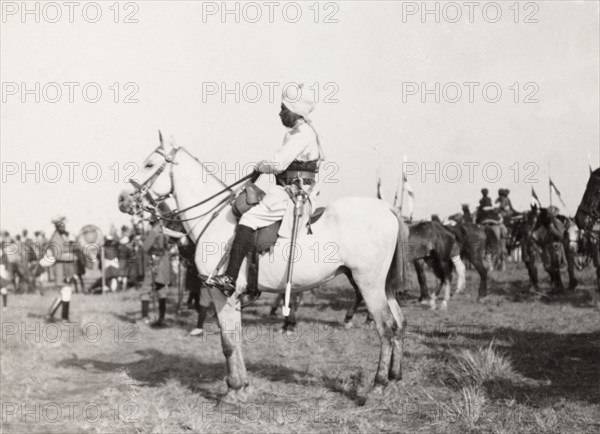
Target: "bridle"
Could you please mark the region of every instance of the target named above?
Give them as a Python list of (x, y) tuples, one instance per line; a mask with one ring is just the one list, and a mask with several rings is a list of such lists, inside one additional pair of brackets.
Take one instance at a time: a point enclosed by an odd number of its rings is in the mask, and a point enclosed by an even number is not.
[[(157, 153), (163, 157), (163, 161), (157, 170), (146, 180), (141, 184), (132, 179), (128, 180), (135, 190), (131, 196), (138, 208), (137, 214), (143, 214), (144, 211), (150, 213), (153, 218), (163, 220), (170, 222), (184, 222), (196, 220), (209, 214), (213, 213), (212, 221), (229, 201), (235, 197), (240, 189), (232, 190), (233, 187), (247, 180), (256, 177), (255, 173), (250, 174), (229, 185), (211, 196), (181, 210), (174, 210), (164, 213), (160, 210), (160, 204), (170, 198), (175, 198), (174, 189), (174, 166), (180, 163), (175, 161), (178, 151), (183, 148), (173, 147), (168, 153), (164, 153), (159, 145), (152, 154)], [(208, 211), (197, 216), (185, 219), (178, 217), (183, 213), (200, 206), (220, 196), (225, 193), (229, 193), (224, 198)], [(169, 165), (170, 190), (166, 194), (155, 196), (152, 191), (152, 187), (157, 180), (167, 167)]]
[[(179, 148), (173, 147), (168, 154), (163, 153), (160, 146), (152, 152), (161, 155), (164, 159), (162, 163), (156, 171), (145, 181), (141, 184), (130, 178), (129, 183), (134, 187), (135, 191), (132, 195), (135, 202), (139, 207), (141, 212), (147, 211), (154, 215), (158, 215), (159, 211), (158, 208), (159, 204), (163, 202), (169, 198), (174, 196), (173, 169), (174, 165), (179, 164), (174, 161)], [(161, 196), (153, 197), (151, 189), (155, 182), (165, 169), (168, 164), (171, 167), (169, 172), (171, 185), (169, 192)], [(145, 200), (147, 204), (143, 201)]]

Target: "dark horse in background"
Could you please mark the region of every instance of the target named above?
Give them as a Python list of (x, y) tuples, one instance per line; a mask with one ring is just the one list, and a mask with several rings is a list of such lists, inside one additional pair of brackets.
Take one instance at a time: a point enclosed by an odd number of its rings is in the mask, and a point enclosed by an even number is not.
[(530, 211), (525, 212), (513, 221), (513, 227), (511, 244), (521, 247), (522, 259), (526, 266), (531, 284), (535, 291), (539, 290), (539, 282), (536, 259), (541, 258), (544, 268), (549, 275), (555, 293), (564, 291), (560, 270), (563, 257), (566, 261), (569, 277), (569, 289), (574, 290), (577, 284), (577, 280), (575, 276), (575, 255), (576, 229), (570, 219), (564, 216), (553, 213), (550, 209), (533, 207)]
[[(432, 310), (436, 309), (436, 296), (443, 292), (442, 310), (446, 310), (450, 297), (450, 289), (452, 270), (456, 270), (458, 276), (456, 294), (463, 292), (465, 285), (465, 267), (460, 257), (461, 248), (452, 233), (446, 230), (441, 223), (433, 221), (424, 221), (409, 225), (409, 234), (408, 245), (404, 248), (407, 261), (412, 261), (416, 272), (420, 288), (420, 302), (429, 306)], [(429, 292), (424, 267), (425, 262), (429, 265), (440, 282), (436, 292)], [(348, 311), (345, 318), (346, 326), (351, 327), (351, 322), (357, 309), (360, 305), (363, 299), (360, 293), (355, 286), (355, 302)]]
[(478, 299), (484, 298), (487, 294), (487, 287), (488, 269), (492, 267), (484, 260), (488, 253), (497, 249), (496, 238), (490, 232), (488, 228), (475, 224), (467, 206), (463, 206), (463, 214), (456, 214), (449, 217), (450, 223), (444, 225), (444, 228), (453, 235), (460, 248), (460, 255), (463, 260), (468, 260), (476, 270), (480, 277), (480, 282), (478, 292)]
[(600, 309), (600, 244), (599, 240), (600, 236), (600, 231), (596, 230), (594, 226), (600, 225), (600, 168), (592, 172), (589, 179), (582, 199), (580, 203), (575, 217), (575, 221), (579, 229), (588, 232), (596, 241), (596, 251), (593, 257), (593, 261), (596, 268), (597, 284), (596, 304)]

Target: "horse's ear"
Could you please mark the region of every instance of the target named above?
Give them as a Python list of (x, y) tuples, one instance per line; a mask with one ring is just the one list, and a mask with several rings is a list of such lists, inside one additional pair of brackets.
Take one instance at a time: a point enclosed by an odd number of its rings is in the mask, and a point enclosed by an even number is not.
[(174, 137), (171, 135), (170, 134), (167, 145), (166, 144), (165, 149), (169, 149), (176, 148), (176, 143)]
[(160, 147), (163, 147), (163, 138), (161, 130), (158, 130), (159, 138)]

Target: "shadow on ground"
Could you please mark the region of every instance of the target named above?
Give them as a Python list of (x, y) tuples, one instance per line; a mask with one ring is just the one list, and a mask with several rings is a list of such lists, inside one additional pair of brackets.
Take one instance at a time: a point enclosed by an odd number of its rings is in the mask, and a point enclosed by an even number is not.
[[(535, 325), (521, 330), (510, 328), (502, 328), (470, 331), (455, 329), (448, 332), (440, 331), (419, 333), (427, 338), (421, 341), (442, 359), (446, 359), (441, 354), (440, 347), (450, 340), (454, 349), (473, 348), (474, 341), (487, 342), (500, 339), (511, 344), (501, 344), (496, 342), (496, 350), (510, 359), (514, 370), (527, 381), (502, 380), (489, 389), (491, 399), (515, 399), (520, 403), (542, 407), (556, 404), (562, 401), (580, 401), (596, 404), (600, 403), (600, 331), (589, 333), (576, 333), (562, 334), (535, 330)], [(442, 365), (449, 360), (438, 360)]]
[[(226, 376), (226, 366), (224, 361), (207, 363), (193, 357), (169, 354), (153, 349), (135, 351), (139, 359), (131, 362), (119, 362), (102, 360), (91, 358), (80, 358), (73, 356), (57, 363), (57, 367), (68, 368), (78, 368), (91, 375), (95, 373), (111, 373), (123, 371), (130, 377), (143, 385), (154, 387), (160, 386), (170, 379), (177, 379), (184, 386), (208, 399), (217, 400), (220, 394), (224, 392), (224, 380)], [(288, 367), (275, 364), (256, 363), (247, 363), (246, 367), (253, 377), (262, 378), (271, 382), (280, 382), (292, 384), (307, 384), (314, 383), (315, 379), (305, 372), (292, 369)], [(223, 381), (223, 390), (219, 391), (219, 387), (214, 384)]]

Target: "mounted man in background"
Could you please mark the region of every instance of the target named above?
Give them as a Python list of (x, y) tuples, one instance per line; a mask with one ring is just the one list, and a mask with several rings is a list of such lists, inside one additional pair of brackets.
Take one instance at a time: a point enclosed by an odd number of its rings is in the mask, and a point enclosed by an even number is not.
[(489, 192), (487, 188), (481, 189), (482, 197), (479, 201), (479, 205), (477, 209), (476, 216), (476, 223), (479, 224), (486, 219), (489, 213), (493, 208), (491, 199), (488, 195)]
[(513, 208), (510, 198), (508, 196), (511, 190), (505, 189), (499, 189), (498, 194), (499, 195), (495, 202), (498, 204), (499, 211), (501, 216), (505, 219), (519, 213)]

